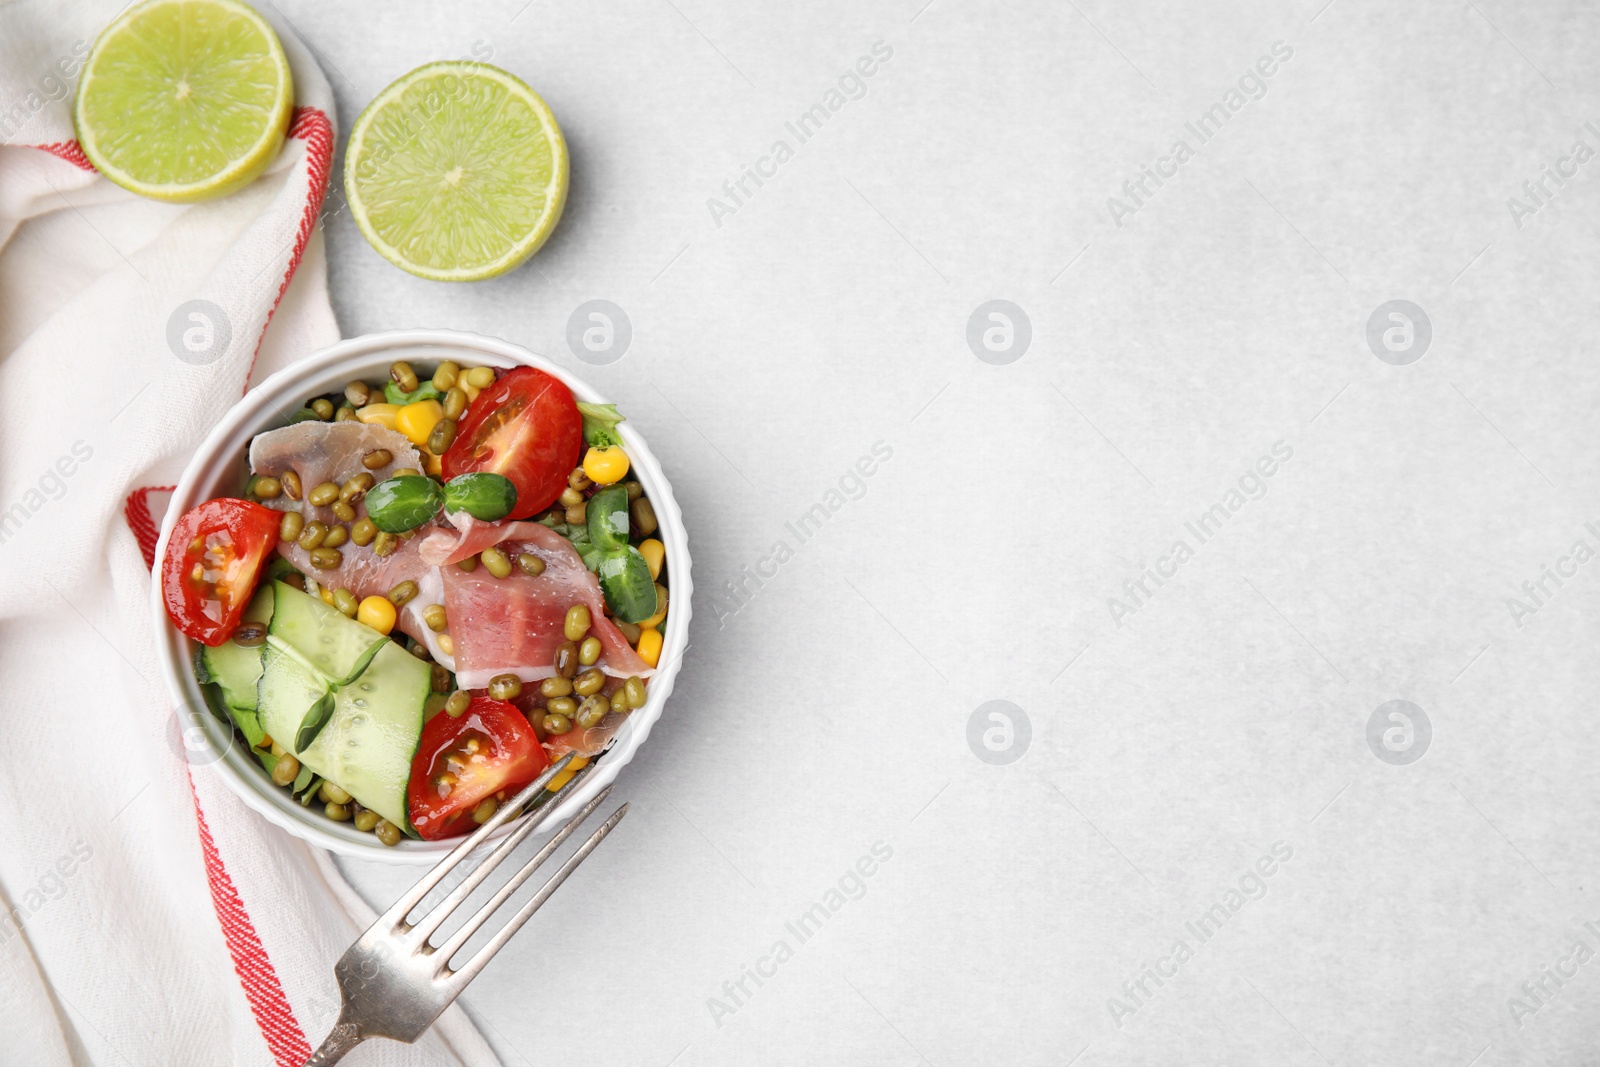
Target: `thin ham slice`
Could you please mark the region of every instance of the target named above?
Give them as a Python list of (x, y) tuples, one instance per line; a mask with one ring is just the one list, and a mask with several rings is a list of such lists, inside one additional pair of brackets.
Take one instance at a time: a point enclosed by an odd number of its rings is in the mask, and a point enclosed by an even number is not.
[[(454, 526), (453, 530), (441, 523), (422, 539), (421, 552), (423, 561), (432, 566), (445, 566), (454, 564), (499, 543), (508, 536), (510, 526), (478, 520), (464, 511), (445, 512), (443, 518)], [(512, 523), (513, 527), (532, 525), (525, 523)]]
[(497, 580), (482, 566), (468, 573), (450, 565), (442, 568), (446, 609), (454, 645), (456, 682), (464, 689), (484, 688), (496, 674), (513, 673), (524, 681), (537, 681), (554, 675), (553, 655), (564, 639), (563, 625), (567, 609), (578, 602), (590, 607), (592, 634), (601, 640), (603, 651), (598, 666), (611, 677), (648, 676), (654, 672), (604, 613), (604, 599), (596, 577), (584, 566), (581, 556), (565, 537), (537, 523), (516, 522), (499, 525), (496, 540), (511, 556), (528, 551), (545, 561), (545, 571), (534, 578), (515, 568), (509, 577)]
[[(421, 457), (406, 437), (381, 425), (352, 422), (303, 422), (258, 434), (251, 442), (249, 456), (252, 473), (278, 477), (290, 469), (296, 472), (302, 484), (302, 500), (296, 502), (283, 495), (263, 503), (277, 510), (295, 510), (329, 524), (338, 521), (329, 507), (313, 507), (304, 501), (304, 494), (323, 482), (343, 483), (360, 472), (371, 473), (376, 483), (404, 468), (422, 469)], [(433, 564), (426, 561), (421, 550), (426, 534), (401, 540), (393, 553), (381, 558), (370, 549), (346, 543), (340, 567), (324, 571), (311, 565), (310, 553), (293, 543), (280, 543), (277, 550), (299, 570), (327, 588), (348, 590), (358, 598), (385, 593), (404, 580), (417, 582), (420, 592), (399, 614), (397, 628), (427, 645), (435, 660), (450, 669), (453, 661), (439, 646), (438, 637), (422, 622), (422, 610), (429, 605), (443, 602), (443, 584)], [(362, 464), (362, 457), (376, 449), (389, 450), (391, 462), (371, 471)]]
[[(280, 477), (285, 471), (294, 470), (302, 484), (302, 501), (294, 501), (283, 495), (261, 503), (276, 510), (295, 510), (326, 523), (337, 521), (328, 506), (312, 507), (303, 499), (313, 488), (325, 482), (343, 483), (363, 472), (372, 474), (375, 482), (384, 480), (401, 468), (422, 469), (420, 456), (407, 437), (380, 425), (357, 422), (326, 422), (306, 421), (255, 435), (249, 448), (249, 461), (253, 474)], [(388, 464), (370, 471), (361, 464), (364, 455), (380, 448), (390, 451), (392, 458)]]
[(418, 595), (400, 610), (397, 625), (399, 629), (423, 643), (427, 648), (435, 661), (453, 672), (455, 668), (454, 658), (442, 648), (438, 635), (426, 625), (422, 614), (427, 606), (445, 603), (444, 583), (441, 571), (438, 567), (425, 567), (415, 579), (419, 589)]
[(424, 572), (429, 569), (420, 557), (419, 538), (401, 541), (389, 556), (379, 557), (368, 547), (363, 548), (347, 542), (341, 549), (343, 559), (339, 568), (321, 570), (311, 563), (310, 553), (294, 542), (279, 542), (278, 552), (304, 574), (332, 589), (346, 588), (359, 599), (367, 596), (385, 594), (396, 585), (405, 580), (421, 581)]

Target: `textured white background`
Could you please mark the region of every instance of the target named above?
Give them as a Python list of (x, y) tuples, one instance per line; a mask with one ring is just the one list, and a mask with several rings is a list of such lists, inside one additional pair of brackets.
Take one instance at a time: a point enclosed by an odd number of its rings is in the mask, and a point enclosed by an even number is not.
[[(791, 4), (685, 0), (354, 5), (278, 0), (279, 10), (318, 52), (340, 101), (340, 132), (387, 82), (422, 62), (484, 53), (526, 79), (555, 109), (572, 148), (572, 196), (557, 235), (531, 265), (497, 281), (458, 287), (415, 280), (379, 260), (333, 200), (329, 227), (332, 297), (346, 335), (410, 325), (496, 333), (579, 369), (622, 406), (668, 467), (690, 528), (699, 590), (691, 650), (668, 712), (617, 788), (635, 807), (616, 835), (471, 990), (468, 1005), (508, 1063), (710, 1064), (1577, 1064), (1600, 1044), (1600, 957), (1517, 1026), (1508, 999), (1592, 935), (1600, 739), (1592, 708), (1600, 564), (1592, 561), (1519, 628), (1505, 602), (1600, 520), (1593, 333), (1600, 162), (1592, 162), (1519, 229), (1505, 202), (1600, 121), (1594, 78), (1597, 14), (1584, 3), (1102, 0), (1004, 5), (956, 0)], [(705, 203), (753, 162), (880, 40), (894, 56), (720, 228)], [(734, 615), (722, 584), (759, 560), (879, 440), (894, 457)], [(620, 363), (585, 370), (564, 340), (571, 311), (597, 297), (625, 308), (635, 333)], [(1032, 322), (1032, 346), (1008, 367), (981, 364), (964, 340), (969, 314), (993, 297), (1016, 302)], [(1367, 348), (1368, 315), (1394, 297), (1426, 309), (1434, 340), (1420, 363), (1391, 367)], [(987, 766), (967, 747), (967, 718), (990, 699), (1014, 701), (1031, 720), (1032, 746), (1010, 766)], [(1420, 762), (1392, 767), (1368, 749), (1368, 716), (1395, 697), (1425, 708), (1434, 738)], [(1278, 41), (1294, 54), (1209, 145), (1183, 131)], [(1183, 529), (1281, 440), (1294, 455), (1207, 545)], [(880, 840), (893, 855), (806, 945), (784, 930)], [(1279, 840), (1293, 855), (1206, 945), (1185, 930)], [(1105, 201), (1182, 135), (1198, 153), (1119, 230)], [(1120, 627), (1106, 603), (1181, 538), (1197, 553)], [(1118, 1028), (1106, 1002), (1183, 937), (1195, 955)], [(795, 956), (719, 1024), (707, 1003), (783, 938)], [(346, 863), (364, 893), (385, 904), (415, 872)]]

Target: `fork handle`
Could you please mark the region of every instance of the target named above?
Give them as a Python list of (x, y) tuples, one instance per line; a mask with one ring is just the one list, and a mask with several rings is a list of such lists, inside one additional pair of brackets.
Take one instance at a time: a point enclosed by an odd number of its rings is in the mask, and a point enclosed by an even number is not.
[(365, 1039), (356, 1024), (340, 1020), (322, 1044), (303, 1067), (331, 1067)]

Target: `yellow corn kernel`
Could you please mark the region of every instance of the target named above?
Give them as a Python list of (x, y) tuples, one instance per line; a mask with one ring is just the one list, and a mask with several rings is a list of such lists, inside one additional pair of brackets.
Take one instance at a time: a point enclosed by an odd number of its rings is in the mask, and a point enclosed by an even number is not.
[(397, 614), (395, 605), (385, 596), (373, 595), (365, 598), (359, 603), (356, 616), (358, 622), (362, 623), (383, 634), (388, 635), (396, 624)]
[(658, 630), (652, 628), (642, 630), (636, 649), (640, 656), (652, 667), (657, 667), (662, 647), (662, 636)]
[(668, 608), (668, 590), (657, 582), (655, 587), (657, 595), (657, 609), (655, 613), (638, 623), (642, 630), (647, 630), (659, 626), (666, 616)]
[(466, 394), (469, 404), (476, 399), (482, 388), (467, 383), (463, 383), (458, 380), (458, 383)]
[(449, 633), (442, 633), (437, 636), (436, 640), (441, 651), (447, 656), (453, 657), (454, 653), (453, 646), (453, 639)]
[(585, 475), (598, 485), (610, 485), (620, 481), (626, 476), (630, 468), (630, 461), (625, 451), (620, 446), (601, 447), (589, 447), (581, 464)]
[(429, 399), (408, 404), (398, 408), (394, 428), (419, 447), (424, 447), (433, 428), (443, 417), (443, 406), (436, 400)]
[(657, 539), (651, 538), (643, 541), (639, 544), (638, 549), (645, 559), (648, 565), (652, 580), (658, 579), (664, 562), (665, 551), (664, 544)]
[(335, 602), (332, 589), (323, 585), (320, 589), (320, 596), (324, 603), (333, 606)]
[(435, 475), (442, 478), (442, 457), (433, 454), (424, 449), (423, 454), (425, 457), (425, 467), (428, 474)]
[(561, 788), (576, 775), (577, 771), (581, 769), (588, 764), (590, 758), (582, 756), (575, 756), (565, 769), (553, 778), (547, 785), (547, 791), (553, 792)]
[(363, 423), (381, 425), (389, 429), (396, 429), (397, 417), (400, 409), (398, 405), (386, 403), (373, 403), (356, 410), (357, 419)]

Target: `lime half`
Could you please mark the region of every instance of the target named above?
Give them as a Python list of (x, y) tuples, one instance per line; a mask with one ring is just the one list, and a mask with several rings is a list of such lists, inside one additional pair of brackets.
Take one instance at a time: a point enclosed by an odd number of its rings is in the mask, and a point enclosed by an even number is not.
[(129, 8), (100, 34), (83, 69), (75, 103), (76, 134), (87, 158), (110, 180), (141, 195), (168, 201), (195, 201), (222, 195), (251, 181), (273, 160), (281, 147), (292, 111), (293, 89), (288, 61), (273, 29), (254, 10), (236, 0), (146, 0)]
[(497, 67), (473, 62), (442, 62), (419, 67), (384, 89), (357, 119), (348, 140), (344, 190), (354, 218), (373, 247), (388, 260), (414, 274), (434, 280), (465, 281), (494, 277), (520, 265), (543, 245), (558, 222), (566, 200), (570, 162), (563, 136), (547, 104), (521, 80)]

